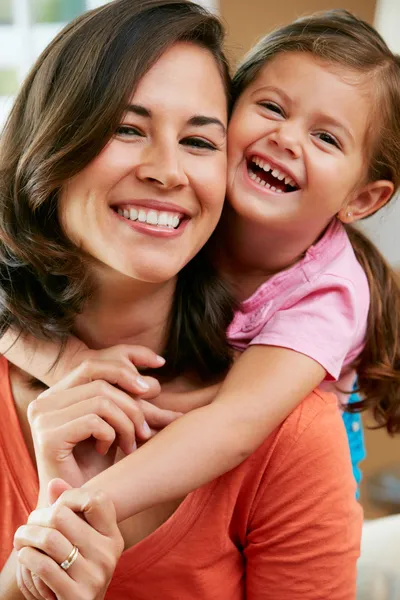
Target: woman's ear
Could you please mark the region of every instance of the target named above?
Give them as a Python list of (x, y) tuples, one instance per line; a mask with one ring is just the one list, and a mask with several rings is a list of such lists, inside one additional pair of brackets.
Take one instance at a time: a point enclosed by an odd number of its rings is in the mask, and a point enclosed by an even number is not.
[(358, 191), (351, 200), (342, 207), (337, 216), (342, 223), (351, 223), (362, 219), (376, 212), (386, 204), (390, 199), (394, 192), (394, 185), (392, 181), (385, 180), (371, 182)]

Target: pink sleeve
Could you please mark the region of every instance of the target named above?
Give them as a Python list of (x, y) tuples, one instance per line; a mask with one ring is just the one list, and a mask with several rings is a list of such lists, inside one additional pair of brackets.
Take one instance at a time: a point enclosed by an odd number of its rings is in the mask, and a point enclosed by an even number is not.
[[(244, 551), (246, 559), (246, 599), (253, 600), (279, 599), (285, 600), (355, 600), (356, 565), (359, 554), (362, 520), (362, 510), (355, 497), (355, 482), (352, 474), (348, 445), (341, 417), (335, 402), (319, 409), (309, 424), (296, 440), (295, 431), (299, 410), (292, 414), (283, 426), (280, 437), (274, 451), (274, 457), (266, 470), (264, 478), (259, 488), (248, 527), (247, 542)], [(303, 401), (307, 404), (314, 402), (311, 397)]]
[(252, 340), (250, 344), (258, 344), (285, 347), (306, 355), (318, 362), (327, 372), (327, 379), (338, 379), (347, 355), (354, 349), (361, 350), (364, 333), (364, 324), (360, 322), (359, 305), (353, 285), (350, 281), (333, 276), (326, 276), (318, 281), (318, 286), (310, 287), (309, 293), (292, 305), (283, 306), (266, 324), (261, 332)]

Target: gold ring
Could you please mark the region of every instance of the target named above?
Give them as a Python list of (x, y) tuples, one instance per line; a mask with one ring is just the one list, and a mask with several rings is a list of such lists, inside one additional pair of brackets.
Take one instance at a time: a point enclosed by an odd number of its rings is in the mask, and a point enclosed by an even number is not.
[(69, 569), (76, 560), (79, 554), (79, 550), (78, 550), (77, 546), (74, 545), (70, 553), (67, 557), (60, 565), (61, 568), (66, 571)]

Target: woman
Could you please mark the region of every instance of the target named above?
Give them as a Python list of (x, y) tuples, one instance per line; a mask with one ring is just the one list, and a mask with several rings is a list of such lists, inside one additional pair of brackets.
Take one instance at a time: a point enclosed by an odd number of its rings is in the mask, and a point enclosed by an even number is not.
[[(173, 365), (166, 386), (170, 394), (159, 401), (173, 410), (191, 410), (190, 391), (200, 389), (198, 375), (209, 382), (230, 364), (223, 333), (230, 316), (227, 302), (203, 256), (188, 262), (204, 244), (218, 221), (224, 195), (226, 104), (223, 81), (224, 63), (219, 52), (220, 31), (215, 21), (188, 3), (147, 2), (141, 10), (122, 0), (84, 17), (53, 43), (24, 89), (9, 124), (4, 181), (19, 185), (18, 210), (4, 218), (3, 265), (13, 271), (5, 304), (19, 295), (15, 322), (39, 336), (47, 326), (59, 336), (73, 329), (94, 348), (125, 342), (144, 344), (158, 352), (167, 348), (167, 365)], [(239, 468), (175, 504), (162, 505), (122, 524), (121, 530), (127, 549), (109, 590), (110, 597), (265, 597), (325, 597), (335, 581), (336, 590), (330, 598), (351, 598), (359, 519), (340, 419), (334, 403), (315, 393), (255, 454)], [(61, 597), (100, 597), (122, 550), (113, 517), (101, 500), (99, 519), (86, 518), (93, 529), (61, 528), (57, 518), (71, 524), (89, 499), (73, 492), (49, 512), (36, 512), (21, 541), (20, 561), (40, 577)], [(131, 416), (129, 400), (121, 391), (94, 380), (118, 381), (123, 365), (101, 360), (63, 382), (56, 396), (49, 393), (46, 417), (65, 432), (69, 423), (85, 418), (85, 433), (109, 444), (111, 434), (90, 417), (94, 413), (112, 423), (128, 450), (129, 432), (124, 414)], [(155, 205), (179, 220), (178, 229), (121, 226), (117, 210), (134, 203), (154, 210)], [(19, 373), (11, 370), (10, 381), (25, 444), (29, 445), (27, 406), (36, 397)], [(48, 479), (57, 475), (72, 480), (35, 437), (35, 450), (42, 493)], [(68, 469), (85, 477), (84, 464), (94, 462), (93, 448), (85, 445)], [(34, 131), (15, 137), (16, 123), (25, 118), (31, 108)], [(18, 244), (18, 231), (29, 222), (29, 247)], [(321, 474), (333, 467), (339, 471), (333, 482)], [(96, 557), (106, 537), (108, 556)], [(28, 580), (24, 593), (35, 598), (35, 589)], [(28, 208), (31, 196), (38, 199), (35, 213)], [(127, 141), (132, 133), (131, 115), (135, 115), (134, 141)], [(82, 57), (82, 37), (91, 53)], [(314, 566), (313, 577), (303, 571), (306, 564)], [(287, 566), (287, 555), (295, 557), (295, 568)], [(345, 539), (341, 534), (344, 521), (350, 529)], [(331, 540), (322, 551), (318, 546), (327, 536)], [(193, 299), (200, 305), (199, 314), (193, 314)], [(65, 98), (65, 85), (72, 89), (72, 98)], [(53, 241), (44, 254), (43, 239)], [(313, 465), (313, 453), (318, 451), (318, 468)], [(185, 574), (180, 570), (183, 558), (188, 562)], [(53, 548), (43, 531), (52, 533)], [(14, 404), (8, 389), (7, 407)], [(67, 573), (58, 566), (66, 559)], [(84, 251), (77, 262), (76, 247)], [(30, 545), (43, 550), (47, 556), (31, 549)], [(157, 42), (148, 50), (149, 37)], [(29, 301), (36, 307), (36, 322)], [(157, 560), (156, 579), (151, 569)], [(98, 576), (106, 569), (106, 582)], [(26, 203), (22, 194), (32, 194)], [(107, 407), (98, 397), (107, 397)], [(207, 99), (201, 93), (207, 85)], [(96, 43), (96, 53), (88, 42)]]

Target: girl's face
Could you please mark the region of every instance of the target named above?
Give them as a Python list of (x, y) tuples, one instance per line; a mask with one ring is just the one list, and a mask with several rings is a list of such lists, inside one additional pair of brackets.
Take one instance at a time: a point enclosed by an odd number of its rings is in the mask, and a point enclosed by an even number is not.
[(223, 205), (226, 183), (226, 145), (227, 103), (223, 82), (214, 58), (207, 50), (190, 43), (179, 43), (167, 50), (140, 82), (130, 101), (120, 125), (114, 136), (96, 159), (65, 185), (60, 203), (60, 212), (63, 225), (69, 238), (95, 260), (97, 273), (119, 273), (138, 280), (157, 283), (169, 280), (196, 254), (209, 238), (219, 219)]
[(282, 53), (265, 65), (258, 77), (245, 90), (235, 106), (228, 133), (228, 198), (235, 211), (245, 219), (278, 229), (290, 230), (293, 234), (306, 228), (318, 235), (335, 215), (349, 206), (359, 192), (365, 173), (365, 148), (370, 109), (368, 96), (354, 75), (317, 60), (310, 53)]

